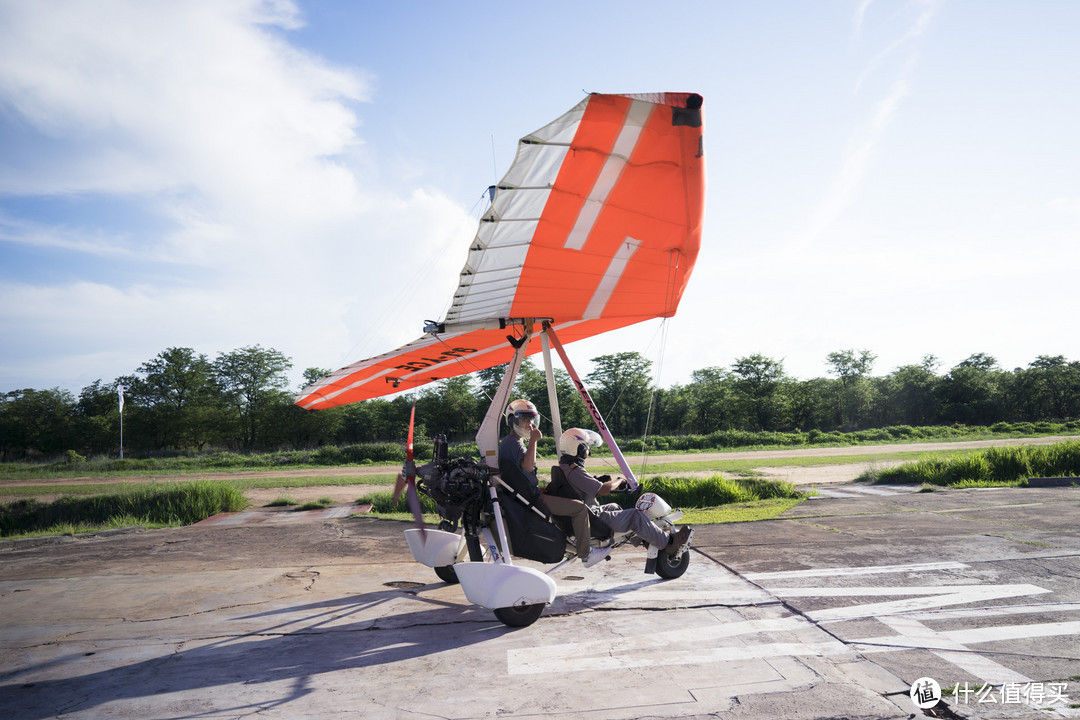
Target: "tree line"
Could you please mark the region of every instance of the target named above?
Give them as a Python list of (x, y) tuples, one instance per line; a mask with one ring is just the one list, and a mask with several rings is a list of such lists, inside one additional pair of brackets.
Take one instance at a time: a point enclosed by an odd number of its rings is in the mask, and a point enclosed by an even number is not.
[[(264, 451), (403, 440), (412, 402), (417, 406), (417, 438), (443, 432), (456, 442), (471, 440), (502, 376), (503, 366), (443, 381), (404, 396), (372, 400), (323, 411), (306, 411), (294, 405), (286, 376), (293, 363), (281, 352), (255, 345), (220, 354), (213, 360), (188, 348), (168, 348), (129, 374), (107, 382), (98, 379), (75, 396), (67, 390), (18, 389), (0, 395), (0, 460), (49, 458), (69, 452), (84, 456), (118, 453), (121, 429), (118, 388), (124, 389), (123, 442), (125, 453), (148, 454), (218, 449)], [(827, 354), (828, 376), (803, 381), (785, 373), (783, 361), (758, 354), (738, 359), (728, 367), (708, 367), (693, 372), (689, 383), (658, 389), (652, 380), (652, 362), (634, 351), (592, 358), (593, 369), (584, 380), (615, 436), (706, 434), (722, 430), (765, 431), (853, 431), (901, 425), (992, 425), (999, 422), (1065, 421), (1080, 418), (1080, 362), (1042, 354), (1025, 368), (1002, 370), (992, 356), (978, 352), (943, 373), (934, 355), (881, 376), (872, 375), (876, 355), (866, 350), (848, 349)], [(590, 426), (588, 413), (565, 370), (554, 370), (563, 427)], [(527, 360), (518, 377), (513, 395), (531, 399), (546, 418), (551, 416), (544, 372)], [(303, 372), (305, 385), (328, 373), (311, 367)]]

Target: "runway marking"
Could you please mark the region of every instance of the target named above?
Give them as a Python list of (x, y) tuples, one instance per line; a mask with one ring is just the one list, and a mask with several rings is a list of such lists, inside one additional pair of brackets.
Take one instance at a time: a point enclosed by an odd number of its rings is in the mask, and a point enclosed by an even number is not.
[(891, 595), (927, 595), (931, 597), (907, 599), (841, 607), (805, 612), (807, 616), (817, 622), (837, 621), (906, 613), (911, 611), (1004, 598), (1049, 593), (1046, 589), (1028, 584), (1007, 585), (976, 585), (921, 587), (906, 588), (902, 587), (830, 588), (794, 588), (770, 589), (771, 593), (780, 597), (865, 597)]
[(808, 499), (839, 499), (865, 497), (866, 495), (879, 496), (887, 496), (914, 493), (920, 490), (920, 486), (908, 486), (882, 485), (871, 487), (856, 485), (845, 484), (831, 486), (827, 488), (818, 486), (807, 489), (816, 491), (817, 495), (811, 495)]
[(924, 612), (905, 613), (905, 617), (921, 620), (930, 620), (972, 618), (997, 617), (1005, 615), (1032, 614), (1055, 612), (1075, 612), (1080, 611), (1080, 602), (1065, 602), (1061, 603), (1046, 603), (985, 607), (965, 609), (932, 610)]
[(927, 563), (847, 568), (826, 568), (786, 571), (751, 573), (746, 573), (742, 576), (753, 582), (760, 582), (780, 579), (818, 577), (834, 577), (900, 573), (912, 573), (945, 570), (956, 570), (969, 569), (969, 565), (959, 562), (936, 562)]
[[(996, 683), (1016, 682), (1020, 683), (1031, 682), (1030, 678), (1003, 666), (988, 658), (973, 652), (962, 643), (950, 637), (948, 632), (940, 633), (915, 620), (904, 617), (886, 617), (877, 618), (887, 626), (896, 631), (898, 635), (882, 639), (887, 643), (895, 644), (900, 640), (904, 644), (890, 648), (866, 646), (877, 639), (863, 640), (856, 643), (863, 652), (871, 652), (915, 648), (927, 650), (985, 682)], [(982, 628), (979, 632), (989, 632), (993, 628)]]
[[(609, 591), (615, 596), (603, 606), (662, 602), (677, 595), (680, 606), (725, 605), (733, 616), (739, 612), (731, 600), (747, 598), (761, 587), (762, 596), (782, 600), (797, 598), (901, 598), (878, 602), (860, 603), (761, 619), (729, 620), (717, 617), (693, 627), (628, 636), (507, 650), (507, 671), (512, 675), (564, 672), (568, 666), (592, 672), (661, 665), (695, 665), (733, 663), (788, 657), (836, 657), (919, 650), (929, 652), (985, 683), (1031, 683), (1028, 677), (972, 650), (969, 646), (1031, 638), (1080, 636), (1080, 620), (940, 630), (929, 627), (923, 621), (1080, 611), (1080, 602), (1023, 604), (952, 609), (948, 606), (1046, 594), (1052, 591), (1032, 584), (815, 587), (771, 587), (778, 581), (894, 576), (909, 573), (931, 573), (969, 569), (966, 563), (944, 561), (884, 566), (825, 568), (730, 575), (711, 566), (692, 567), (688, 577), (700, 576), (694, 590), (672, 593), (667, 585), (646, 584), (619, 593), (622, 572), (609, 576), (594, 589), (579, 591), (590, 600)], [(873, 617), (896, 634), (843, 641), (824, 630), (822, 625)], [(777, 604), (767, 612), (785, 613), (790, 610)]]

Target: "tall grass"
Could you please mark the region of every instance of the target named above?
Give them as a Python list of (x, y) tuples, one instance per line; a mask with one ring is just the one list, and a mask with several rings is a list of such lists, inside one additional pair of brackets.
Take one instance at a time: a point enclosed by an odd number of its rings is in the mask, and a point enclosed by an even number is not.
[[(644, 479), (641, 484), (643, 491), (657, 494), (673, 507), (684, 508), (701, 508), (779, 498), (796, 498), (801, 496), (794, 485), (787, 482), (758, 479), (734, 479), (718, 474), (703, 478), (694, 478), (659, 476)], [(623, 507), (632, 507), (638, 496), (614, 493), (597, 499), (601, 502), (614, 502)]]
[[(731, 479), (718, 474), (705, 478), (689, 478), (658, 476), (645, 479), (641, 484), (643, 492), (656, 493), (674, 508), (701, 508), (779, 498), (802, 498), (793, 484), (786, 482), (757, 479)], [(358, 502), (372, 504), (372, 512), (385, 514), (410, 512), (404, 495), (394, 505), (391, 492), (380, 491), (361, 498)], [(625, 508), (633, 507), (639, 494), (613, 493), (609, 495), (596, 498), (601, 504), (614, 502)], [(420, 495), (423, 513), (436, 513), (435, 504), (428, 496)]]
[(1031, 477), (1069, 477), (1080, 476), (1080, 441), (1069, 441), (1046, 446), (1021, 446), (992, 448), (962, 457), (948, 458), (932, 457), (892, 468), (875, 471), (869, 477), (878, 482), (901, 483), (918, 483), (954, 487), (975, 485), (1014, 484), (1025, 481)]
[(183, 525), (195, 523), (220, 512), (241, 510), (249, 504), (241, 490), (231, 484), (209, 481), (134, 486), (129, 490), (113, 494), (84, 497), (63, 497), (47, 504), (33, 499), (0, 504), (0, 537), (58, 528), (73, 527), (116, 527), (140, 524), (163, 525)]

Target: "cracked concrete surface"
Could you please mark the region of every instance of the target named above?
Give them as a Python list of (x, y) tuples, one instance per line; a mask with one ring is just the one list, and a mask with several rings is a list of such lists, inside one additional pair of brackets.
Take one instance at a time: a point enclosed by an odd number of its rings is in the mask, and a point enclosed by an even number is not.
[[(1073, 703), (1080, 702), (1080, 490), (1063, 488), (953, 492), (883, 498), (827, 499), (804, 503), (779, 520), (698, 528), (690, 569), (682, 579), (667, 582), (642, 573), (644, 553), (626, 548), (590, 571), (570, 565), (555, 576), (560, 593), (535, 626), (512, 631), (498, 623), (490, 611), (467, 604), (459, 587), (442, 584), (431, 570), (412, 562), (397, 523), (351, 517), (271, 526), (203, 527), (109, 534), (76, 540), (0, 543), (0, 710), (5, 718), (365, 718), (545, 716), (626, 720), (634, 718), (907, 718), (917, 711), (907, 694), (915, 678), (936, 677), (944, 687), (961, 681), (1030, 682), (1072, 681)], [(1048, 711), (1025, 704), (962, 705), (946, 699), (958, 717), (1070, 717), (1079, 711), (1062, 706)], [(1018, 541), (985, 533), (988, 524), (1007, 522)]]

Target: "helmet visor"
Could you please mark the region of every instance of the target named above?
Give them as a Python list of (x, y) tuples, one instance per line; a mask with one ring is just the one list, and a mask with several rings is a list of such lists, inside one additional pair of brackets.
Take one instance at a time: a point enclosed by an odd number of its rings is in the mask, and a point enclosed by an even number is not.
[(514, 413), (513, 422), (514, 427), (525, 429), (539, 428), (539, 415), (535, 413), (522, 411)]

